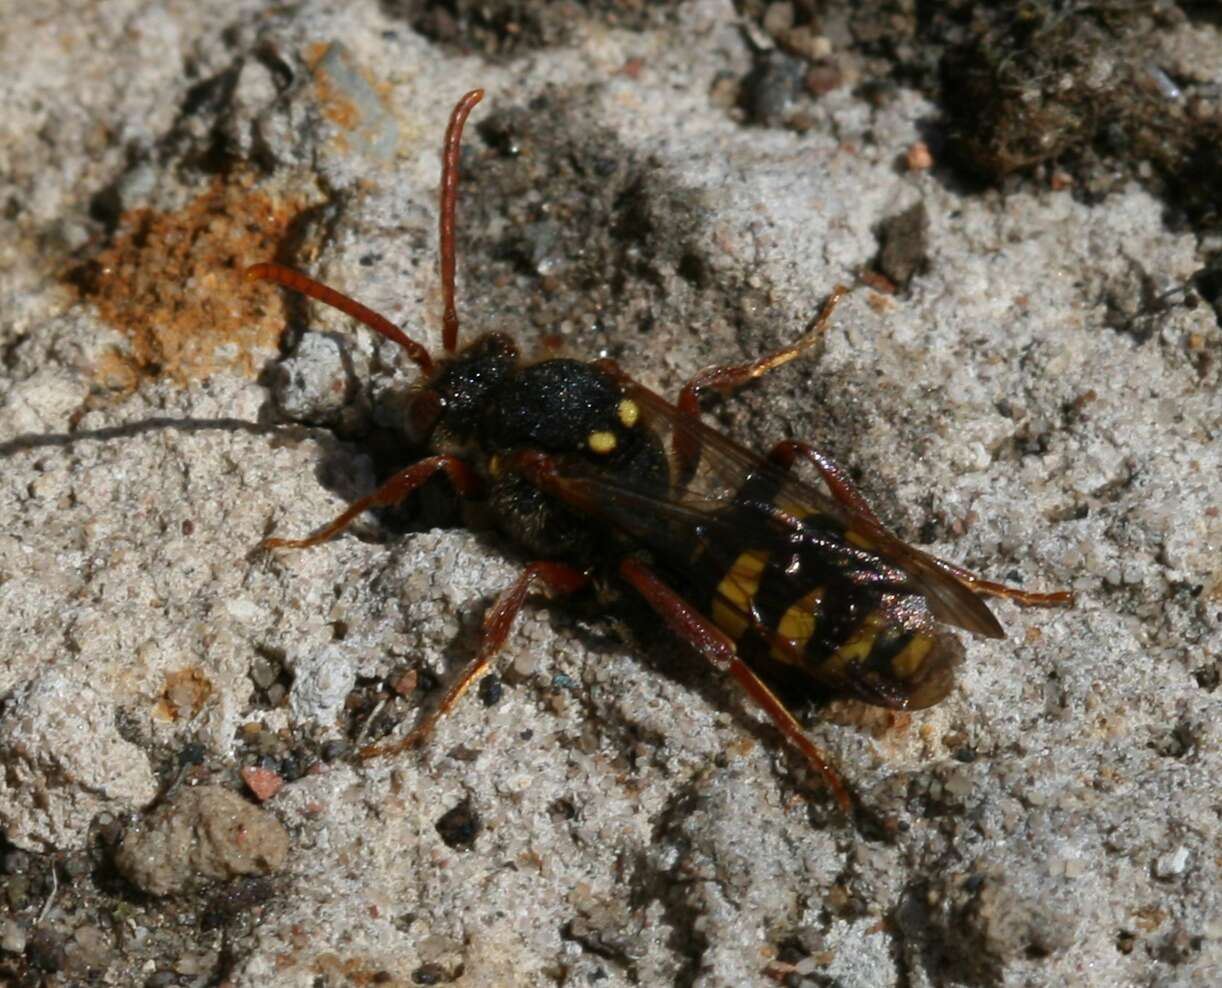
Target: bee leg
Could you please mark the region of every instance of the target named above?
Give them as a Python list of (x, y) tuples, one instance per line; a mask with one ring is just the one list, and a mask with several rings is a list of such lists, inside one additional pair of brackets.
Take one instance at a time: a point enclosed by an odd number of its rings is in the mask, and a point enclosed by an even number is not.
[(885, 529), (863, 496), (853, 483), (846, 472), (831, 458), (816, 448), (808, 444), (791, 440), (778, 443), (769, 453), (769, 460), (788, 470), (799, 456), (804, 457), (818, 470), (833, 497), (843, 505), (881, 528)]
[(464, 669), (458, 679), (448, 690), (435, 710), (425, 717), (411, 733), (397, 742), (366, 746), (360, 750), (359, 757), (363, 760), (397, 753), (419, 745), (427, 738), (441, 718), (449, 712), (470, 687), (487, 673), (492, 659), (504, 644), (529, 591), (536, 582), (541, 582), (554, 594), (570, 594), (587, 586), (591, 580), (589, 574), (562, 563), (541, 561), (529, 564), (512, 585), (502, 592), (484, 618), (484, 634), (478, 654)]
[(773, 692), (738, 655), (733, 641), (708, 618), (657, 577), (653, 571), (637, 559), (629, 557), (620, 562), (618, 571), (621, 577), (640, 593), (677, 636), (690, 645), (718, 670), (728, 671), (767, 714), (777, 728), (820, 775), (843, 812), (851, 815), (854, 805), (845, 785), (824, 754), (807, 736), (793, 715)]
[(682, 389), (677, 404), (678, 408), (686, 414), (699, 415), (699, 397), (702, 392), (712, 390), (725, 395), (776, 368), (788, 363), (816, 345), (827, 329), (833, 312), (840, 300), (849, 290), (846, 286), (836, 285), (803, 335), (792, 344), (745, 364), (707, 368), (697, 373)]
[(1038, 607), (1071, 607), (1074, 603), (1073, 591), (1033, 592), (1025, 589), (987, 580), (964, 568), (939, 558), (924, 554), (937, 567), (961, 582), (976, 594), (1007, 599), (1021, 606)]
[[(745, 364), (709, 367), (699, 372), (682, 388), (676, 404), (681, 413), (697, 417), (700, 413), (700, 394), (712, 390), (726, 396), (738, 388), (791, 361), (816, 345), (825, 333), (833, 312), (840, 300), (851, 289), (837, 283), (803, 335), (794, 343)], [(680, 467), (680, 476), (691, 475), (699, 461), (700, 443), (698, 436), (678, 430), (674, 437), (674, 451)]]
[[(883, 531), (887, 531), (844, 470), (824, 453), (804, 443), (792, 441), (778, 443), (770, 452), (769, 459), (788, 469), (799, 455), (804, 457), (818, 470), (833, 497), (844, 506), (876, 525)], [(1035, 592), (987, 580), (964, 568), (926, 553), (920, 553), (932, 564), (979, 595), (1008, 599), (1022, 606), (1047, 607), (1073, 605), (1073, 593), (1068, 591)]]
[(428, 458), (406, 468), (393, 476), (373, 493), (354, 501), (340, 516), (308, 538), (293, 540), (268, 537), (258, 544), (258, 550), (307, 548), (329, 540), (344, 530), (352, 521), (369, 508), (394, 505), (404, 499), (438, 471), (443, 469), (460, 495), (468, 497), (478, 494), (482, 486), (478, 477), (466, 463), (452, 455), (441, 455)]

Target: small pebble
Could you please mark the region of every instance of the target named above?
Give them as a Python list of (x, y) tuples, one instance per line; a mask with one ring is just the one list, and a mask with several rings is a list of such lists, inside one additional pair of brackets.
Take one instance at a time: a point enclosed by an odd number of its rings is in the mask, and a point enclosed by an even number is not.
[(30, 883), (28, 877), (24, 875), (13, 875), (4, 884), (4, 895), (11, 910), (18, 911), (24, 908), (28, 903), (30, 892)]
[(40, 972), (51, 973), (60, 971), (65, 967), (66, 957), (62, 939), (58, 934), (45, 928), (36, 928), (30, 937), (27, 947), (27, 953), (31, 966)]
[(272, 391), (283, 415), (293, 420), (325, 424), (335, 421), (347, 400), (350, 386), (343, 348), (337, 339), (319, 332), (306, 332), (302, 336), (294, 353), (278, 365)]
[(289, 849), (289, 835), (276, 818), (235, 793), (217, 786), (200, 786), (181, 790), (127, 832), (115, 854), (115, 865), (121, 874), (140, 889), (154, 895), (166, 895), (182, 889), (199, 880), (229, 879), (244, 875), (266, 875), (283, 868)]
[(64, 875), (70, 880), (80, 879), (91, 872), (92, 864), (86, 852), (76, 852), (65, 857), (62, 866)]
[(203, 952), (199, 953), (187, 953), (178, 958), (174, 965), (174, 970), (178, 975), (193, 976), (202, 975), (213, 969), (217, 961), (217, 955), (211, 952)]
[(20, 954), (24, 953), (27, 943), (26, 931), (14, 919), (6, 919), (0, 925), (0, 951), (12, 954)]
[(85, 924), (74, 931), (71, 944), (70, 951), (74, 965), (88, 968), (99, 969), (106, 967), (111, 955), (111, 939), (101, 928)]
[(1161, 879), (1168, 879), (1178, 876), (1185, 871), (1189, 856), (1188, 849), (1181, 845), (1173, 851), (1159, 857), (1156, 861), (1154, 867), (1155, 875)]
[(764, 31), (770, 35), (775, 36), (794, 27), (795, 15), (793, 2), (780, 2), (770, 3), (764, 12), (762, 23)]
[(257, 655), (252, 662), (249, 675), (255, 685), (264, 690), (268, 689), (276, 680), (280, 673), (279, 667), (264, 655)]
[(925, 142), (917, 141), (909, 147), (905, 155), (905, 163), (908, 171), (921, 171), (931, 169), (934, 163), (929, 147)]
[(514, 660), (512, 667), (515, 674), (520, 677), (526, 678), (532, 675), (538, 667), (539, 663), (539, 657), (533, 650), (525, 649), (518, 653)]
[(283, 779), (275, 772), (266, 768), (246, 767), (241, 770), (241, 776), (244, 782), (251, 792), (262, 802), (271, 798), (283, 787)]

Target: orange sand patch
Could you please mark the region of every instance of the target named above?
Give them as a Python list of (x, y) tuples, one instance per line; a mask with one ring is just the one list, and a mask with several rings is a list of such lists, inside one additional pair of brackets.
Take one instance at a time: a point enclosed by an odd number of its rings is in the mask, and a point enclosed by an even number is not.
[(115, 239), (86, 269), (78, 269), (71, 277), (82, 297), (94, 305), (103, 319), (130, 340), (130, 352), (110, 355), (98, 365), (99, 385), (109, 390), (134, 387), (136, 376), (163, 374), (182, 384), (221, 371), (235, 371), (254, 378), (263, 362), (276, 351), (285, 316), (277, 291), (265, 284), (245, 282), (241, 273), (250, 263), (273, 258), (291, 222), (304, 206), (304, 201), (279, 199), (256, 189), (250, 176), (231, 177), (226, 181), (217, 178), (205, 192), (176, 212), (135, 209), (122, 215)]

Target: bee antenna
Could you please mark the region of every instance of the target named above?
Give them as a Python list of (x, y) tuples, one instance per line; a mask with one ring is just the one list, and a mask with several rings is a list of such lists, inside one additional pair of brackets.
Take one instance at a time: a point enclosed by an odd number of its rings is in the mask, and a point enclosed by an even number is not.
[(347, 314), (381, 335), (397, 343), (404, 348), (409, 358), (419, 366), (424, 374), (429, 375), (433, 369), (433, 362), (428, 352), (423, 346), (404, 334), (400, 329), (383, 316), (353, 299), (299, 272), (276, 263), (264, 262), (255, 264), (247, 268), (244, 275), (247, 280), (264, 280), (273, 282), (317, 300)]
[(455, 301), (455, 275), (456, 269), (454, 227), (462, 130), (469, 114), (485, 95), (481, 88), (465, 93), (452, 110), (447, 128), (443, 147), (440, 198), (440, 262), (444, 308), (443, 315), (443, 347), (447, 353), (454, 353), (457, 347), (459, 324)]

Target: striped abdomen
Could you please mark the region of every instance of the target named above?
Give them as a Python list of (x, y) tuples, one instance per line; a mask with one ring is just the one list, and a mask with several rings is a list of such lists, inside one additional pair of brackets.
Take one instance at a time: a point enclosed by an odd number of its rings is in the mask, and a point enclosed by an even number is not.
[[(707, 587), (707, 613), (737, 645), (741, 655), (766, 678), (802, 692), (854, 696), (874, 704), (898, 708), (920, 708), (939, 701), (951, 687), (953, 667), (963, 652), (957, 639), (936, 627), (920, 594), (903, 571), (872, 552), (868, 539), (844, 527), (837, 517), (774, 501), (762, 502), (747, 489), (732, 514), (740, 516), (734, 530), (762, 534), (757, 545), (738, 549), (705, 543), (700, 552), (704, 567), (717, 560), (719, 577)], [(780, 508), (785, 524), (760, 525), (759, 514)]]

